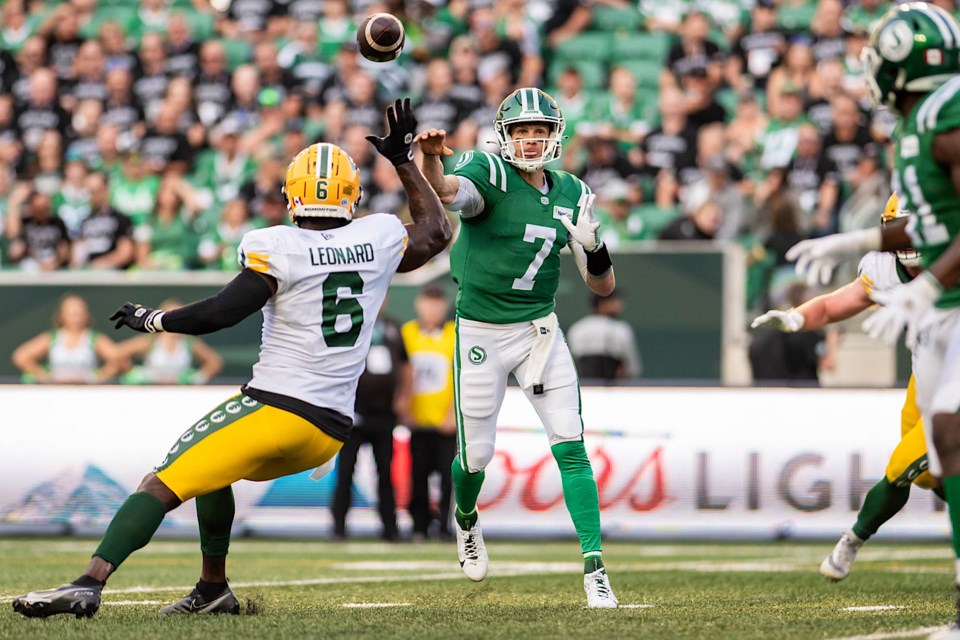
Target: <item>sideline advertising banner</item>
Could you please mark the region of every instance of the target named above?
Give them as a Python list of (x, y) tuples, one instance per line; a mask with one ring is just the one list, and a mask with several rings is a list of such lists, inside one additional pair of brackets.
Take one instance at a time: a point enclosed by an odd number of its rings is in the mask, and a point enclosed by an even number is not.
[[(584, 388), (582, 394), (586, 444), (598, 483), (604, 531), (608, 537), (632, 539), (770, 539), (786, 537), (834, 539), (852, 523), (867, 491), (881, 477), (900, 435), (900, 412), (905, 390), (654, 388)], [(208, 411), (239, 391), (234, 387), (72, 387), (0, 386), (4, 433), (0, 459), (0, 532), (101, 533), (120, 504), (184, 433)], [(494, 536), (573, 536), (562, 494), (559, 474), (538, 419), (518, 388), (509, 388), (499, 419), (497, 454), (488, 469), (480, 501), (485, 533)], [(335, 474), (313, 481), (307, 472), (264, 483), (238, 482), (236, 529), (256, 535), (327, 535), (331, 525), (330, 510)], [(880, 537), (947, 538), (950, 527), (941, 503), (932, 493), (914, 487), (907, 507), (880, 531)], [(347, 523), (353, 534), (378, 533), (376, 476), (371, 454), (363, 451), (354, 478), (354, 507)], [(409, 499), (409, 451), (405, 429), (397, 428), (392, 474), (399, 506)], [(169, 535), (197, 535), (192, 502), (169, 514), (160, 532)], [(401, 526), (410, 522), (401, 511)]]

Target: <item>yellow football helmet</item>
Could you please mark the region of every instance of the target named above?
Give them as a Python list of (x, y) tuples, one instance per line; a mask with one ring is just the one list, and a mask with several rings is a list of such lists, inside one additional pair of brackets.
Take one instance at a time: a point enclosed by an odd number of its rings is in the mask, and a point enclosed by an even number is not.
[(340, 147), (327, 143), (316, 143), (302, 150), (288, 166), (283, 191), (291, 218), (306, 217), (331, 217), (351, 220), (361, 199), (361, 188), (359, 172), (353, 159)]
[[(902, 218), (909, 217), (910, 213), (900, 208), (899, 197), (897, 193), (893, 192), (886, 203), (884, 211), (881, 217), (881, 223), (884, 225), (897, 219)], [(914, 249), (908, 249), (906, 250), (899, 250), (894, 252), (902, 265), (906, 267), (920, 267), (920, 253)]]

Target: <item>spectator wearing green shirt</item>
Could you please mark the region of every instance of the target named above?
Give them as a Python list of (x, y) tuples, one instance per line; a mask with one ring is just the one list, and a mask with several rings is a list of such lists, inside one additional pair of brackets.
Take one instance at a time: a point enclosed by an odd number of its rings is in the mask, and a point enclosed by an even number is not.
[(211, 139), (213, 149), (200, 156), (197, 163), (195, 186), (206, 189), (213, 194), (215, 205), (225, 203), (237, 197), (242, 186), (252, 178), (256, 170), (256, 163), (250, 155), (239, 146), (240, 126), (235, 120), (228, 118), (223, 121), (219, 127), (212, 132)]
[(803, 102), (800, 88), (790, 83), (785, 83), (781, 88), (781, 93), (777, 111), (773, 112), (772, 117), (764, 134), (762, 146), (761, 167), (766, 170), (785, 167), (793, 159), (798, 139), (798, 128), (801, 124), (810, 123), (803, 111)]
[(198, 249), (198, 257), (201, 264), (206, 268), (212, 270), (235, 271), (239, 269), (237, 261), (237, 249), (242, 238), (247, 232), (259, 227), (250, 217), (246, 202), (240, 198), (228, 202), (223, 208), (220, 220), (202, 236)]
[(115, 210), (129, 217), (133, 224), (138, 227), (147, 223), (150, 216), (156, 204), (158, 191), (160, 186), (160, 178), (149, 171), (145, 165), (139, 152), (131, 152), (124, 155), (124, 160), (121, 165), (121, 170), (111, 184), (111, 204)]
[(27, 14), (22, 0), (7, 0), (3, 6), (2, 21), (3, 26), (0, 30), (0, 49), (16, 54), (26, 41), (33, 33), (37, 26), (34, 20)]
[(142, 269), (178, 270), (190, 267), (196, 253), (197, 240), (191, 224), (192, 219), (199, 209), (195, 192), (184, 179), (169, 174), (161, 184), (158, 192), (156, 205), (153, 213), (146, 223), (136, 228), (134, 232), (134, 239), (136, 243), (136, 262), (138, 267)]
[(91, 214), (90, 194), (85, 182), (88, 173), (86, 164), (77, 158), (67, 160), (64, 170), (64, 179), (59, 188), (53, 195), (52, 204), (54, 214), (60, 218), (66, 225), (71, 237), (75, 237), (79, 231), (81, 222)]

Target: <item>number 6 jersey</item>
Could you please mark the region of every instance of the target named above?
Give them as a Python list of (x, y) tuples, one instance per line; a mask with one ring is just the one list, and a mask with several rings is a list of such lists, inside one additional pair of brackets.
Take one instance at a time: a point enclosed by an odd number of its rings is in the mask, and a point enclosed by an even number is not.
[(264, 315), (260, 353), (247, 389), (275, 394), (317, 407), (331, 409), (345, 416), (353, 416), (356, 388), (370, 346), (374, 321), (381, 307), (391, 279), (398, 267), (407, 245), (407, 232), (401, 221), (392, 214), (372, 214), (335, 229), (317, 230), (278, 226), (247, 232), (237, 249), (241, 267), (273, 276), (278, 282), (277, 292), (262, 309)]
[(523, 180), (516, 169), (495, 154), (468, 151), (460, 159), (455, 170), (456, 175), (473, 183), (483, 200), (484, 208), (476, 217), (462, 217), (463, 224), (451, 251), (451, 273), (459, 289), (456, 304), (458, 315), (471, 320), (500, 324), (528, 321), (546, 316), (554, 310), (560, 267), (559, 253), (568, 240), (568, 233), (559, 218), (567, 215), (575, 223), (589, 189), (580, 179), (566, 172), (546, 170), (549, 191), (544, 194)]

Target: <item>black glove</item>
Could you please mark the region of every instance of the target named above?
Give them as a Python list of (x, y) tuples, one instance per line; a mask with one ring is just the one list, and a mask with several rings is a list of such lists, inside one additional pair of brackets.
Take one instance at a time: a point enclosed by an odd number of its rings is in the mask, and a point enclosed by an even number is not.
[(164, 312), (128, 302), (126, 302), (109, 317), (111, 321), (116, 320), (115, 329), (119, 329), (125, 325), (138, 332), (151, 333), (155, 333), (163, 330), (162, 326), (159, 321)]
[(387, 133), (383, 138), (371, 135), (365, 137), (374, 145), (379, 153), (391, 161), (395, 167), (413, 161), (412, 144), (417, 129), (417, 120), (412, 108), (409, 97), (402, 100), (397, 99), (393, 105), (387, 107), (386, 111), (387, 121)]

